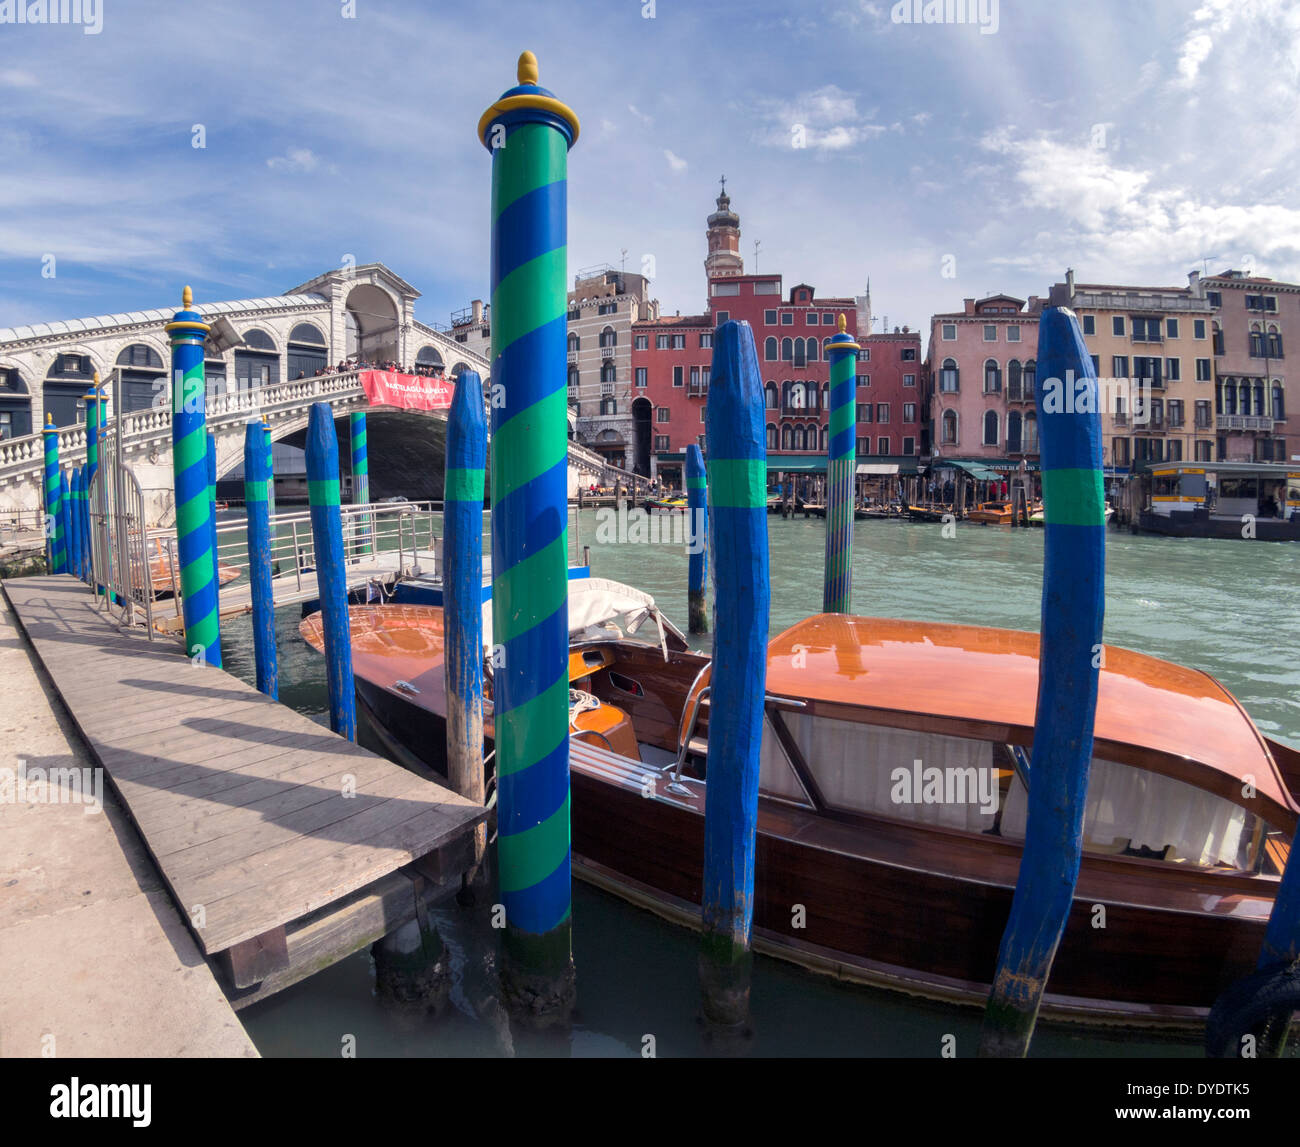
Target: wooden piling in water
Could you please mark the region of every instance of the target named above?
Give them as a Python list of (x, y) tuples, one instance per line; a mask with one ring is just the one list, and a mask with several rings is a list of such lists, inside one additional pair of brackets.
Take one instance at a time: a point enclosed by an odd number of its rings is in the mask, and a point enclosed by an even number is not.
[(330, 728), (350, 741), (356, 741), (356, 720), (344, 548), (341, 522), (337, 440), (331, 407), (326, 402), (316, 402), (310, 408), (306, 444), (306, 462), (311, 522), (327, 674)]
[(830, 378), (830, 402), (826, 489), (826, 534), (823, 613), (851, 613), (852, 549), (854, 521), (853, 490), (856, 466), (856, 363), (859, 346), (846, 331), (846, 316), (840, 314), (837, 332), (826, 346)]
[(1017, 884), (980, 1033), (981, 1056), (1026, 1056), (1056, 950), (1068, 918), (1081, 859), (1083, 826), (1103, 644), (1105, 527), (1101, 443), (1096, 376), (1075, 315), (1068, 308), (1045, 308), (1040, 319), (1037, 397), (1045, 528), (1037, 713), (1029, 775), (1027, 825)]
[(244, 457), (244, 485), (247, 531), (248, 571), (252, 603), (252, 624), (254, 640), (256, 689), (268, 696), (278, 699), (278, 665), (274, 611), (269, 524), (268, 481), (268, 454), (265, 448), (265, 429), (261, 421), (250, 421), (246, 426)]
[[(481, 805), (485, 800), (483, 726), (482, 522), (485, 487), (486, 430), (480, 375), (466, 370), (457, 379), (447, 424), (443, 540), (443, 608), (445, 692), (447, 701), (446, 750), (449, 783), (456, 792)], [(475, 859), (481, 859), (486, 836), (480, 830)]]
[(766, 503), (766, 446), (763, 387), (750, 324), (729, 320), (715, 332), (710, 392), (707, 400), (708, 482), (715, 595), (715, 629), (709, 717), (709, 788), (706, 806), (702, 914), (703, 936), (699, 967), (704, 1016), (712, 1023), (730, 1028), (745, 1024), (749, 1013), (752, 926), (760, 754), (764, 706), (770, 593)]
[(182, 307), (165, 328), (171, 339), (172, 375), (172, 443), (177, 541), (177, 559), (180, 571), (186, 654), (210, 666), (222, 667), (215, 561), (211, 502), (207, 478), (206, 402), (203, 341), (210, 327), (192, 307), (192, 289), (184, 287)]
[(507, 1008), (539, 1025), (567, 1022), (575, 997), (571, 939), (571, 887), (567, 595), (567, 154), (580, 132), (576, 115), (540, 84), (536, 57), (525, 51), (518, 61), (518, 84), (487, 109), (478, 123), (478, 138), (492, 154), (491, 258), (493, 391), (492, 512), (493, 638), (503, 652), (494, 679), (499, 879), (506, 920), (502, 986)]
[(707, 598), (707, 555), (708, 533), (707, 478), (702, 452), (696, 443), (687, 445), (685, 465), (687, 493), (688, 521), (686, 530), (688, 554), (688, 628), (690, 633), (705, 633), (708, 629)]

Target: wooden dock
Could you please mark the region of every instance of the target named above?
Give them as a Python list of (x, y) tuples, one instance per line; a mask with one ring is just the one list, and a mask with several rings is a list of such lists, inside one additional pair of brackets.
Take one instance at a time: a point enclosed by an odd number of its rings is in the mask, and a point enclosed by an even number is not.
[(121, 799), (205, 956), (224, 972), (227, 991), (238, 1005), (285, 986), (415, 917), (424, 880), (454, 888), (473, 861), (473, 828), (486, 812), (448, 789), (361, 749), (223, 671), (190, 665), (169, 643), (151, 645), (142, 632), (121, 632), (102, 614), (85, 586), (67, 574), (7, 581), (5, 593), (80, 732)]

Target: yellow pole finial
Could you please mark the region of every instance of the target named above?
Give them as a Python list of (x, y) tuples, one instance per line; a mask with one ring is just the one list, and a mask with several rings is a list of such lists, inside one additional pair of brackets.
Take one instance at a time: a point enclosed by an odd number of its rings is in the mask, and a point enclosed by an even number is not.
[(100, 380), (100, 375), (97, 370), (93, 372), (93, 385), (96, 389), (101, 385)]
[(47, 413), (46, 428), (54, 428), (55, 425), (52, 413)]
[(838, 333), (846, 333), (846, 317), (844, 313), (840, 313), (838, 317)]
[(534, 53), (530, 51), (525, 51), (519, 56), (517, 75), (519, 85), (528, 84), (537, 85), (539, 81), (539, 69), (537, 59)]
[(192, 307), (193, 297), (191, 287), (187, 285), (183, 288), (182, 305), (184, 309), (188, 309)]

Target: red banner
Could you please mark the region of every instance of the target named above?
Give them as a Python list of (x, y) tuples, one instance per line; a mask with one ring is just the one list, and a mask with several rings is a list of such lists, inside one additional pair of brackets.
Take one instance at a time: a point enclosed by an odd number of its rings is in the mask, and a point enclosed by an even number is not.
[(361, 371), (359, 378), (370, 405), (380, 405), (419, 410), (447, 409), (451, 405), (455, 384), (455, 380), (410, 375), (384, 371)]

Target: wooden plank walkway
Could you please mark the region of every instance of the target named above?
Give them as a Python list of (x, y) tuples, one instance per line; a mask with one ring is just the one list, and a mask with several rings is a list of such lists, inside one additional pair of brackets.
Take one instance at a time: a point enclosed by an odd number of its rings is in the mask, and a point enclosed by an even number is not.
[(342, 739), (221, 670), (193, 666), (168, 642), (149, 643), (143, 633), (122, 633), (95, 610), (89, 590), (69, 575), (9, 580), (3, 585), (16, 614), (95, 757), (113, 783), (203, 951), (210, 956), (285, 926), (464, 836), (486, 815), (482, 807)]

